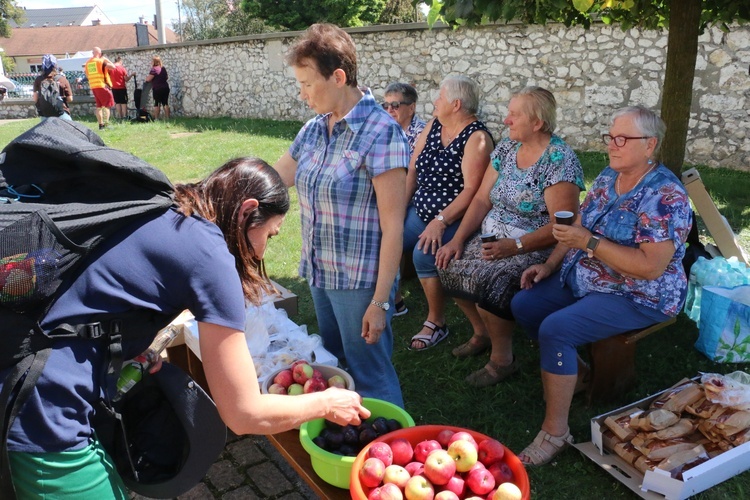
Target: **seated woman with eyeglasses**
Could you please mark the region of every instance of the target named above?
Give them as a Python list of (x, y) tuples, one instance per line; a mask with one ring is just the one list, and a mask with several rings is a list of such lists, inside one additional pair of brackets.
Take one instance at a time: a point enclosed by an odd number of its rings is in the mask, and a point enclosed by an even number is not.
[(521, 277), (522, 290), (512, 299), (511, 308), (517, 322), (539, 343), (546, 412), (542, 428), (534, 440), (518, 457), (526, 464), (539, 465), (548, 463), (573, 441), (568, 425), (568, 414), (579, 376), (578, 346), (661, 322), (680, 313), (686, 296), (687, 282), (682, 263), (691, 215), (688, 195), (677, 177), (664, 165), (655, 161), (666, 127), (655, 113), (641, 106), (622, 108), (614, 113), (608, 134), (602, 135), (608, 150), (610, 165), (595, 179), (580, 208), (580, 215), (572, 225), (553, 225), (553, 235), (559, 243), (545, 263), (530, 266)]
[(425, 121), (417, 116), (416, 111), (416, 105), (418, 98), (418, 94), (415, 88), (411, 84), (395, 82), (388, 85), (385, 90), (384, 99), (382, 106), (401, 126), (405, 133), (410, 147), (410, 153), (413, 153), (416, 142), (419, 135), (425, 127)]
[(435, 254), (442, 244), (452, 238), (466, 210), (480, 185), (494, 145), (494, 140), (484, 124), (476, 116), (479, 106), (480, 90), (476, 82), (464, 76), (451, 76), (444, 79), (434, 103), (433, 117), (419, 137), (412, 155), (407, 176), (406, 188), (410, 203), (404, 227), (404, 252), (412, 252), (414, 266), (428, 301), (428, 315), (422, 329), (411, 339), (410, 350), (422, 350), (432, 347), (444, 339), (449, 333), (444, 311), (444, 295), (435, 262)]

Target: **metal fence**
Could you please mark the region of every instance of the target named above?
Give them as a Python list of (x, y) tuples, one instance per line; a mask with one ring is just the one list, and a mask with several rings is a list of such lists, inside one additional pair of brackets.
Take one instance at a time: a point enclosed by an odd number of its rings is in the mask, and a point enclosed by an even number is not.
[[(7, 73), (5, 76), (13, 82), (16, 86), (13, 91), (8, 91), (7, 95), (7, 99), (28, 100), (32, 98), (33, 90), (33, 83), (40, 74), (28, 73)], [(74, 95), (80, 95), (87, 96), (92, 95), (85, 73), (82, 71), (67, 71), (63, 73), (70, 83)]]

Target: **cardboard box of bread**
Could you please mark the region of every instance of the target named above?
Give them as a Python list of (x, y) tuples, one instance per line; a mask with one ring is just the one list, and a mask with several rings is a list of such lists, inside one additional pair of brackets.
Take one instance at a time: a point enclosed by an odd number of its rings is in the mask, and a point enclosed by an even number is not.
[(734, 393), (730, 396), (724, 376), (711, 374), (690, 380), (686, 379), (665, 391), (609, 413), (595, 417), (591, 422), (592, 442), (576, 445), (578, 449), (643, 498), (683, 499), (705, 490), (750, 468), (750, 394), (745, 394), (740, 401), (733, 401)]

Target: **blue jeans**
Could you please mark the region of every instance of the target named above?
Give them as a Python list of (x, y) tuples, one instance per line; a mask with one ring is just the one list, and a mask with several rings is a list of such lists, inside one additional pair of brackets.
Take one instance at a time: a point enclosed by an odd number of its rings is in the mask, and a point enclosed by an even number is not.
[[(419, 235), (423, 232), (427, 225), (418, 216), (414, 207), (411, 204), (408, 209), (407, 215), (404, 226), (404, 230), (403, 245), (404, 253), (411, 252), (414, 266), (418, 277), (423, 278), (439, 277), (435, 263), (435, 257), (431, 252), (431, 248), (426, 254), (421, 250), (417, 250), (417, 244), (419, 240)], [(442, 238), (442, 244), (444, 244), (452, 239), (460, 224), (460, 219), (446, 228)]]
[(385, 400), (403, 408), (403, 400), (399, 380), (391, 360), (393, 348), (393, 336), (391, 321), (394, 309), (395, 285), (392, 290), (389, 299), (391, 305), (386, 317), (386, 326), (377, 344), (367, 344), (361, 336), (362, 328), (362, 320), (373, 296), (374, 289), (334, 290), (310, 286), (311, 292), (317, 317), (320, 335), (323, 339), (325, 348), (337, 357), (339, 361), (354, 379), (356, 391), (363, 396)]
[(516, 320), (531, 338), (538, 340), (540, 349), (541, 366), (543, 370), (556, 375), (572, 375), (577, 373), (577, 347), (589, 343), (631, 330), (643, 328), (667, 320), (668, 316), (654, 309), (637, 304), (628, 298), (606, 293), (592, 293), (580, 298), (574, 297), (569, 286), (561, 286), (559, 271), (551, 276), (534, 285), (531, 289), (518, 292), (511, 301), (511, 308)]

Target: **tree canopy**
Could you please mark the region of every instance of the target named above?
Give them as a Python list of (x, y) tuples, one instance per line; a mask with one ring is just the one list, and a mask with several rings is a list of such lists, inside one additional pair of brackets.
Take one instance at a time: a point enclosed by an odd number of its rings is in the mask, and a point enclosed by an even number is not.
[(312, 24), (320, 22), (329, 22), (342, 27), (353, 27), (374, 24), (379, 21), (381, 14), (386, 6), (386, 0), (286, 0), (282, 2), (275, 0), (241, 0), (241, 7), (243, 11), (255, 17), (261, 18), (269, 25), (286, 30), (304, 30)]
[(636, 27), (655, 29), (669, 27), (670, 23), (680, 28), (669, 30), (664, 88), (662, 92), (662, 117), (667, 125), (667, 133), (662, 149), (662, 161), (679, 176), (684, 158), (692, 95), (692, 87), (697, 55), (698, 36), (708, 25), (717, 25), (726, 32), (733, 21), (741, 22), (750, 20), (750, 2), (746, 0), (505, 0), (432, 0), (427, 22), (433, 23), (440, 18), (452, 25), (477, 24), (485, 22), (519, 20), (527, 23), (542, 24), (549, 22), (561, 22), (569, 26), (577, 24), (588, 28), (593, 19), (599, 19), (606, 24), (617, 23), (624, 30)]
[(24, 17), (23, 9), (17, 6), (15, 0), (0, 0), (0, 37), (7, 38), (11, 36), (11, 30), (8, 20), (14, 20), (17, 24), (21, 24)]

